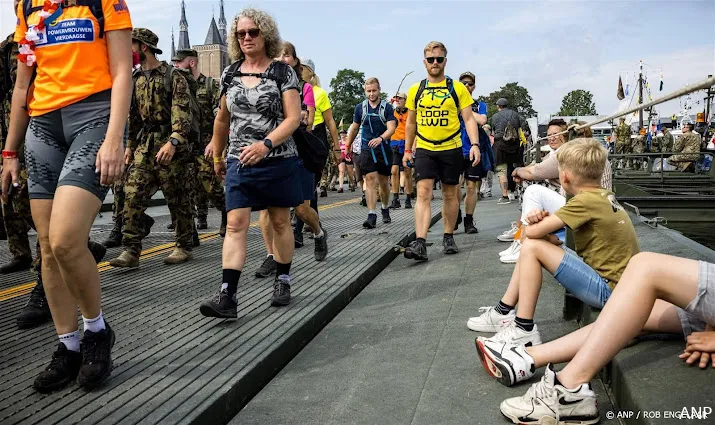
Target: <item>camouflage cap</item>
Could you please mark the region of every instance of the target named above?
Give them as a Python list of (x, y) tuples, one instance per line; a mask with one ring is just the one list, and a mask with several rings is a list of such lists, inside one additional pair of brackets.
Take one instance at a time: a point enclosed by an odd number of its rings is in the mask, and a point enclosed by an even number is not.
[(474, 74), (471, 72), (467, 71), (460, 74), (459, 79), (460, 80), (466, 77), (470, 78), (473, 82), (476, 82), (476, 78)]
[(145, 28), (134, 28), (132, 32), (132, 39), (140, 42), (146, 45), (150, 49), (157, 53), (162, 55), (163, 51), (157, 47), (159, 39), (157, 35), (150, 30)]
[(183, 50), (178, 50), (175, 55), (171, 60), (174, 61), (180, 61), (186, 58), (187, 57), (198, 57), (198, 54), (196, 50), (192, 49), (181, 49)]

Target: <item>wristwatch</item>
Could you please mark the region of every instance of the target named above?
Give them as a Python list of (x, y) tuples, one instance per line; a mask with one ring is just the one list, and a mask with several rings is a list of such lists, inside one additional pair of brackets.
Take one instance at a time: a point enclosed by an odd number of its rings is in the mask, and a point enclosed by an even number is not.
[(263, 141), (264, 146), (266, 146), (269, 150), (273, 149), (273, 144), (271, 140), (267, 138)]
[(177, 147), (179, 145), (179, 141), (178, 140), (174, 138), (170, 138), (170, 143), (175, 147)]

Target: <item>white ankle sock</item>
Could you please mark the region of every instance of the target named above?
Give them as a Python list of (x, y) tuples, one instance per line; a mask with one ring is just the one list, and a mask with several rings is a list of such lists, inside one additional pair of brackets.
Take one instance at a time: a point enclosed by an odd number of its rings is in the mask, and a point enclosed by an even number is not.
[(84, 330), (88, 332), (88, 330), (95, 333), (105, 329), (105, 322), (101, 310), (99, 316), (93, 319), (88, 319), (83, 316), (82, 317), (84, 324)]
[(274, 254), (267, 254), (267, 258), (274, 258)]
[(389, 209), (389, 205), (384, 203), (382, 203), (382, 207), (383, 211), (385, 209)]
[(79, 330), (73, 332), (59, 335), (59, 339), (61, 343), (65, 345), (65, 346), (69, 351), (78, 352), (80, 351), (80, 347)]
[(320, 238), (324, 236), (324, 233), (321, 227), (320, 233), (314, 234), (314, 238), (316, 238), (316, 239)]
[(369, 210), (368, 213), (371, 214), (376, 214), (376, 211), (374, 210)]

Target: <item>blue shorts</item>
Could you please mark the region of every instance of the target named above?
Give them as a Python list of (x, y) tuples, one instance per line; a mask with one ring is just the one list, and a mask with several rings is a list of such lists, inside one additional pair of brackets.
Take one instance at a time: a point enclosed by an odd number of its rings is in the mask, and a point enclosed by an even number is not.
[(300, 176), (304, 168), (298, 156), (297, 157), (279, 158), (265, 159), (255, 166), (241, 166), (238, 160), (230, 157), (227, 162), (227, 168), (225, 189), (226, 211), (242, 208), (251, 208), (254, 212), (271, 207), (286, 208), (298, 206), (304, 202)]
[(571, 249), (564, 247), (564, 256), (554, 275), (555, 279), (574, 296), (589, 306), (600, 309), (604, 306), (611, 294), (611, 290), (606, 279), (602, 278), (597, 272), (588, 265)]
[(390, 140), (390, 145), (393, 151), (398, 150), (396, 151), (400, 154), (404, 154), (405, 146), (405, 140)]
[(301, 189), (303, 196), (303, 201), (307, 200), (309, 201), (315, 199), (316, 193), (315, 174), (307, 170), (301, 163), (300, 172), (300, 183)]

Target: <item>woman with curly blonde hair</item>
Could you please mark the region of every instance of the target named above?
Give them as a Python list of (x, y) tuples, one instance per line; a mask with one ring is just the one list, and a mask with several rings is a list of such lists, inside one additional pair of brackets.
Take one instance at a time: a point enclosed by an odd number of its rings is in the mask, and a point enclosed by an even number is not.
[[(246, 239), (251, 211), (267, 210), (274, 232), (274, 247), (276, 267), (272, 305), (277, 306), (287, 305), (290, 301), (290, 270), (294, 248), (289, 209), (303, 203), (303, 194), (298, 177), (302, 166), (292, 134), (299, 127), (301, 112), (298, 78), (294, 70), (284, 62), (273, 60), (282, 53), (282, 42), (275, 20), (263, 11), (249, 8), (238, 14), (232, 23), (229, 35), (230, 55), (237, 61), (224, 71), (219, 111), (215, 120), (213, 138), (205, 154), (213, 156), (215, 172), (226, 180), (227, 233), (223, 245), (223, 282), (217, 294), (200, 305), (200, 312), (207, 317), (237, 318), (237, 286), (246, 258)], [(228, 150), (226, 161), (221, 157), (228, 141)]]

